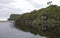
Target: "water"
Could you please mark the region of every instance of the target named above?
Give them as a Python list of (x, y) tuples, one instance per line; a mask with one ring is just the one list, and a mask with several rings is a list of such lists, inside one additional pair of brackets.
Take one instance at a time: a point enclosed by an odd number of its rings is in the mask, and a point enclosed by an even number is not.
[(5, 21), (1, 22), (0, 23), (0, 38), (46, 38), (38, 35), (35, 35), (31, 33), (27, 32), (24, 32), (13, 27), (13, 23), (10, 21), (11, 22), (7, 21), (3, 22)]

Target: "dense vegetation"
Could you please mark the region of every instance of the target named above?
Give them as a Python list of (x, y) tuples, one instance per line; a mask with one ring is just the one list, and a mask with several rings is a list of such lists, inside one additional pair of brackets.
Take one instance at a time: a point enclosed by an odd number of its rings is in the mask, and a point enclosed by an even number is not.
[[(15, 21), (15, 26), (17, 28), (27, 32), (30, 32), (36, 35), (37, 34), (41, 35), (41, 36), (46, 36), (47, 38), (60, 38), (60, 6), (57, 6), (57, 5), (51, 5), (45, 8), (43, 8), (38, 10), (35, 10), (29, 13), (25, 13), (25, 14), (19, 15), (19, 16), (17, 15), (17, 16), (15, 16), (14, 15), (10, 17), (10, 19), (9, 20), (14, 20)], [(42, 17), (42, 16), (44, 16)], [(44, 18), (43, 18), (44, 17)], [(45, 24), (45, 25), (44, 25)]]
[(18, 19), (20, 16), (19, 14), (11, 14), (9, 19), (7, 20), (13, 20), (11, 21), (15, 20), (14, 21)]

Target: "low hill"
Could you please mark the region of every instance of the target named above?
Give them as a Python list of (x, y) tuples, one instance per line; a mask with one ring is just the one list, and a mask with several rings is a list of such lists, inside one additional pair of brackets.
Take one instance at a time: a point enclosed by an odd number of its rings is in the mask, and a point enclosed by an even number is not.
[[(31, 11), (33, 12), (23, 14), (16, 17), (17, 16), (13, 17), (15, 22), (15, 27), (27, 32), (30, 32), (34, 34), (38, 34), (42, 36), (46, 36), (48, 38), (60, 38), (60, 6), (55, 5), (52, 5), (48, 6), (48, 7), (37, 10)], [(11, 18), (10, 20), (12, 20)], [(18, 17), (18, 18), (17, 19), (17, 17)]]

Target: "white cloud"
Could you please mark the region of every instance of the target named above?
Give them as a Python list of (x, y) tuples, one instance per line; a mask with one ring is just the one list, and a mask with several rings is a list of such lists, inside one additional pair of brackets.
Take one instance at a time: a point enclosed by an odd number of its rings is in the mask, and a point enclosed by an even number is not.
[(13, 3), (10, 3), (11, 6), (15, 8), (19, 8), (23, 10), (21, 11), (28, 12), (26, 11), (30, 11), (36, 8), (33, 7), (35, 6), (30, 5), (32, 4), (30, 3), (25, 0), (17, 0)]
[(29, 2), (35, 7), (38, 9), (39, 8), (46, 7), (47, 6), (47, 2), (52, 1), (52, 4), (56, 5), (60, 5), (60, 0), (26, 0)]
[[(32, 6), (34, 6), (36, 9), (39, 9), (46, 6), (46, 4), (42, 4), (42, 3), (40, 3), (40, 1), (36, 0), (35, 1), (32, 1), (32, 0), (27, 0)], [(35, 2), (35, 1), (37, 1)], [(39, 2), (39, 3), (38, 2)]]
[(15, 0), (0, 0), (0, 3), (5, 3), (5, 4), (13, 2)]
[(52, 0), (53, 4), (59, 5), (60, 7), (60, 0), (53, 0), (53, 2)]
[(47, 3), (47, 2), (51, 1), (55, 4), (56, 2), (56, 4), (60, 1), (58, 0), (28, 0), (31, 1), (34, 3), (36, 3), (46, 5)]
[(54, 5), (55, 4), (60, 5), (60, 0), (0, 0), (0, 18), (5, 18), (9, 17), (9, 15), (13, 13), (17, 13), (21, 14), (26, 12), (31, 11), (35, 9), (39, 9), (43, 7), (46, 7), (47, 6), (47, 2), (52, 1)]
[(59, 0), (15, 0), (15, 2), (9, 4), (11, 5), (11, 6), (15, 8), (19, 8), (23, 10), (25, 12), (30, 11), (36, 9), (42, 8), (47, 6), (47, 2), (52, 1), (54, 5), (55, 4), (60, 5), (59, 2)]
[(17, 9), (7, 6), (9, 5), (4, 4), (0, 4), (0, 19), (3, 18), (4, 18), (4, 19), (9, 17), (10, 15), (10, 14), (14, 13), (12, 14), (17, 13), (15, 14), (19, 13), (17, 14), (23, 14), (21, 12), (23, 11), (21, 9)]

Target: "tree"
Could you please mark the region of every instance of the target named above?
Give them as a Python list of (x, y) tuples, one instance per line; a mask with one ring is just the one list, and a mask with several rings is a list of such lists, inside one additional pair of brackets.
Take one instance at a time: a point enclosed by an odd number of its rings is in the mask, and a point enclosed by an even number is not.
[(52, 1), (50, 1), (46, 3), (49, 5), (51, 5)]

